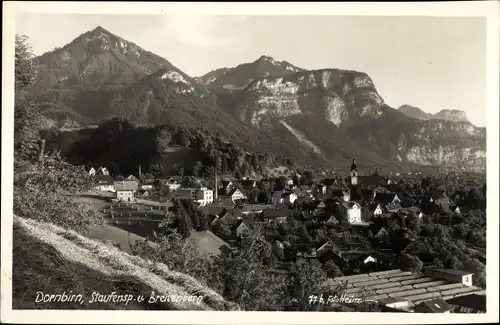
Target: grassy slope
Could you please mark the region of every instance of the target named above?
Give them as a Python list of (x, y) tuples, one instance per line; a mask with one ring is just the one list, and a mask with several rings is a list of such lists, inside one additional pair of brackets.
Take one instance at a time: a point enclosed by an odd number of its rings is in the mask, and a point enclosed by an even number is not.
[[(162, 264), (153, 264), (136, 256), (132, 256), (111, 245), (87, 238), (72, 231), (49, 224), (21, 218), (14, 216), (13, 270), (13, 309), (152, 309), (175, 310), (229, 310), (239, 309), (236, 305), (226, 301), (218, 294), (187, 275), (172, 271)], [(117, 303), (89, 304), (88, 299), (95, 290), (105, 294), (115, 291), (119, 294), (143, 294), (146, 300), (142, 303), (132, 302), (127, 306)], [(76, 292), (84, 294), (84, 303), (66, 303), (34, 304), (37, 290), (47, 293)], [(201, 295), (205, 297), (201, 304), (185, 301), (154, 304), (146, 304), (152, 291), (174, 295)]]

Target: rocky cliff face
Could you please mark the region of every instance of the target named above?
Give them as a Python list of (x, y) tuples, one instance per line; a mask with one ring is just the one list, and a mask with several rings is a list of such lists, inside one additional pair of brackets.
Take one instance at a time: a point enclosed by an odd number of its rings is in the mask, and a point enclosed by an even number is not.
[(449, 110), (445, 109), (435, 114), (426, 113), (419, 108), (408, 105), (401, 105), (398, 110), (402, 113), (410, 117), (425, 120), (435, 119), (436, 120), (443, 120), (455, 122), (469, 122), (466, 115), (465, 111), (455, 110)]
[(434, 115), (425, 112), (420, 109), (420, 108), (408, 105), (403, 105), (398, 108), (398, 110), (409, 117), (425, 120), (432, 119)]
[[(377, 91), (373, 82), (367, 74), (358, 72), (330, 69), (326, 70), (306, 71), (282, 77), (264, 78), (254, 81), (247, 86), (240, 98), (240, 102), (235, 113), (238, 118), (263, 130), (273, 132), (276, 120), (285, 122), (292, 117), (305, 117), (327, 121), (363, 147), (386, 158), (400, 162), (427, 165), (441, 164), (459, 166), (485, 165), (485, 129), (476, 127), (468, 122), (451, 121), (435, 117), (419, 120), (408, 116), (386, 105)], [(328, 156), (328, 148), (324, 148), (325, 141), (319, 134), (305, 131), (311, 127), (297, 123), (294, 127), (293, 134), (300, 134), (300, 141), (305, 142), (316, 151)], [(448, 119), (454, 120), (462, 115), (455, 112), (447, 115)], [(322, 125), (325, 135), (327, 126)]]
[(451, 165), (461, 167), (466, 167), (477, 166), (486, 164), (486, 132), (484, 128), (478, 128), (467, 122), (456, 123), (440, 120), (433, 120), (416, 124), (412, 133), (401, 133), (397, 138), (396, 145), (399, 151), (397, 159), (401, 161), (406, 161), (423, 165)]
[(271, 77), (269, 78), (288, 75), (304, 70), (285, 61), (278, 61), (271, 57), (263, 55), (253, 62), (241, 64), (233, 68), (224, 68), (215, 70), (208, 73), (203, 76), (198, 78), (203, 84), (214, 90), (221, 91), (240, 91), (253, 81), (262, 78)]
[(324, 70), (302, 72), (283, 77), (265, 78), (252, 82), (244, 91), (238, 113), (240, 118), (244, 121), (265, 129), (270, 118), (284, 118), (296, 115), (305, 115), (323, 118), (339, 127), (346, 122), (353, 122), (361, 117), (370, 116), (374, 118), (382, 114), (379, 107), (384, 104), (383, 99), (379, 96), (371, 79), (366, 74), (357, 72), (330, 69)]
[(434, 115), (434, 119), (439, 119), (456, 122), (468, 122), (468, 120), (465, 112), (458, 110), (441, 110), (441, 111), (435, 114)]

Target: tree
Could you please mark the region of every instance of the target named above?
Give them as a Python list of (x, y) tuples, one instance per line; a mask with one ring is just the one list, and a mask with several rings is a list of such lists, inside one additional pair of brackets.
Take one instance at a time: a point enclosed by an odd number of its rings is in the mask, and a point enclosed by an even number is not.
[(261, 190), (258, 195), (257, 199), (258, 203), (266, 204), (269, 203), (269, 199), (270, 200), (268, 192), (265, 190)]
[(284, 302), (285, 310), (292, 311), (309, 311), (318, 310), (320, 304), (309, 304), (309, 295), (318, 295), (325, 291), (324, 285), (325, 285), (327, 278), (326, 274), (323, 270), (320, 263), (316, 260), (299, 259), (293, 265), (286, 282), (288, 283), (284, 297)]
[(25, 100), (26, 93), (30, 90), (37, 76), (38, 68), (34, 61), (34, 54), (26, 36), (22, 35), (16, 35), (15, 44), (15, 100), (14, 123), (14, 156), (23, 159), (34, 159), (38, 153), (40, 148), (40, 132), (42, 125), (42, 117), (39, 109), (33, 102), (29, 102)]
[[(194, 242), (189, 238), (184, 238), (179, 234), (167, 228), (162, 228), (163, 232), (154, 240), (158, 244), (158, 248), (151, 248), (146, 241), (137, 243), (133, 248), (134, 253), (154, 262), (163, 263), (173, 270), (191, 275), (199, 281), (212, 287), (214, 283), (213, 272), (213, 264), (210, 260), (211, 256), (205, 257), (200, 253), (198, 248)], [(214, 289), (220, 285), (214, 285)]]
[(285, 176), (280, 176), (277, 181), (276, 184), (275, 190), (278, 191), (282, 190), (287, 187), (288, 182), (288, 178)]
[(177, 224), (177, 229), (179, 233), (183, 238), (187, 238), (190, 234), (192, 229), (193, 229), (193, 225), (192, 221), (185, 208), (183, 204), (180, 200), (176, 199), (177, 200), (174, 200), (173, 210), (175, 211), (175, 216)]
[(405, 271), (417, 272), (421, 271), (423, 267), (423, 263), (417, 256), (411, 255), (404, 253), (402, 253), (399, 258), (399, 264), (401, 269)]
[(35, 57), (31, 46), (28, 42), (29, 38), (25, 35), (15, 34), (15, 87), (16, 97), (24, 95), (24, 92), (28, 91), (33, 84), (38, 74), (38, 66), (35, 64), (34, 59)]
[(303, 252), (308, 252), (313, 242), (312, 238), (309, 234), (305, 225), (301, 225), (298, 229), (297, 234), (298, 238), (297, 245), (298, 249)]
[(331, 260), (328, 260), (323, 266), (324, 269), (326, 273), (329, 278), (333, 278), (341, 276), (343, 276), (343, 274), (340, 268)]
[(159, 164), (155, 164), (151, 166), (152, 174), (153, 174), (155, 178), (159, 178), (159, 177), (163, 176), (163, 165)]
[(239, 253), (234, 256), (224, 255), (216, 259), (214, 263), (218, 267), (218, 271), (215, 276), (218, 280), (215, 282), (222, 284), (221, 291), (226, 299), (235, 302), (245, 310), (249, 311), (254, 310), (265, 311), (281, 309), (280, 302), (283, 296), (283, 292), (285, 277), (279, 274), (273, 275), (271, 272), (271, 266), (263, 263), (263, 259), (267, 257), (272, 250), (271, 245), (266, 242), (261, 240), (261, 232), (259, 228), (256, 228), (249, 239), (243, 242)]
[(184, 167), (178, 164), (174, 164), (174, 166), (173, 166), (177, 176), (184, 176)]
[(159, 154), (166, 152), (172, 139), (172, 135), (166, 128), (162, 128), (158, 130), (157, 140), (156, 138), (157, 144), (157, 150)]
[(248, 200), (252, 203), (256, 203), (258, 202), (258, 198), (261, 192), (259, 189), (255, 188), (251, 190), (248, 196)]
[(193, 175), (197, 177), (201, 177), (202, 176), (203, 164), (201, 161), (197, 161), (193, 167)]
[(313, 171), (308, 170), (303, 173), (303, 176), (305, 180), (307, 185), (310, 185), (314, 183), (314, 176), (312, 172)]
[(24, 97), (25, 93), (29, 90), (36, 76), (37, 68), (33, 59), (33, 54), (25, 36), (18, 36), (16, 37), (15, 56), (15, 77), (16, 97), (14, 129), (15, 129), (14, 182), (13, 209), (15, 214), (21, 217), (28, 218), (51, 223), (80, 232), (85, 232), (94, 224), (102, 223), (102, 219), (99, 219), (95, 210), (90, 204), (74, 199), (75, 195), (90, 190), (93, 185), (85, 170), (81, 167), (70, 165), (56, 152), (47, 153), (44, 149), (44, 142), (40, 140), (40, 122), (41, 116), (37, 108), (33, 103), (27, 104)]
[(225, 224), (221, 222), (215, 222), (212, 226), (212, 232), (222, 239), (225, 239), (231, 236), (231, 231), (229, 227)]

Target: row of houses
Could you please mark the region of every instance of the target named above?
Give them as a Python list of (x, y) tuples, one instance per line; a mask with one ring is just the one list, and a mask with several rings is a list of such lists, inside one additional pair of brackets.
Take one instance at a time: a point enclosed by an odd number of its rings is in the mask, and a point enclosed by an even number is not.
[[(94, 187), (96, 190), (116, 193), (116, 199), (120, 201), (129, 202), (133, 202), (139, 196), (145, 198), (147, 198), (157, 185), (155, 182), (148, 180), (142, 182), (132, 175), (120, 181), (116, 181), (109, 175), (103, 175), (99, 174), (94, 177), (96, 183)], [(158, 180), (160, 182), (164, 182), (164, 185), (174, 185), (172, 192), (174, 198), (185, 199), (190, 199), (202, 206), (212, 203), (214, 200), (213, 191), (205, 187), (193, 188), (181, 188), (181, 185), (176, 180), (170, 179)]]

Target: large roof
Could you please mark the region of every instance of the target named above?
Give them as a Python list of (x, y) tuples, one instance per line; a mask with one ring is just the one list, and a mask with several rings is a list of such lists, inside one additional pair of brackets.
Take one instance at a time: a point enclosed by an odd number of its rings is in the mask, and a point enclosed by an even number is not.
[(445, 300), (464, 295), (483, 291), (483, 289), (475, 286), (470, 287), (458, 282), (452, 282), (431, 277), (398, 269), (347, 276), (337, 277), (329, 281), (330, 285), (335, 286), (344, 285), (347, 281), (345, 294), (349, 296), (356, 297), (362, 296), (366, 299), (371, 299), (377, 301), (382, 301), (389, 298), (403, 299), (415, 305), (421, 302), (438, 298)]
[(121, 180), (123, 181), (118, 181), (114, 183), (116, 192), (117, 191), (134, 191), (138, 189), (138, 183), (137, 181), (127, 180)]

